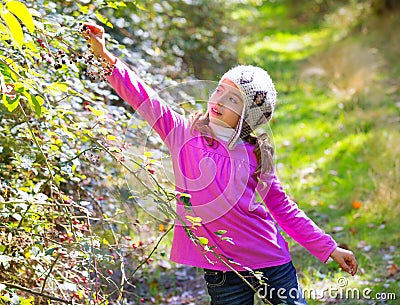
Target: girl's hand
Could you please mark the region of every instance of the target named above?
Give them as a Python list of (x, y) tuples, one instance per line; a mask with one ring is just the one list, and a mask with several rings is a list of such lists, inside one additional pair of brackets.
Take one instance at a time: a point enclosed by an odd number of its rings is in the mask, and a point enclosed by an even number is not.
[(95, 56), (100, 57), (104, 54), (106, 49), (105, 46), (104, 32), (104, 28), (96, 24), (92, 23), (85, 23), (84, 25), (84, 29), (82, 32), (85, 37), (87, 41), (91, 46), (95, 55)]
[(351, 251), (338, 247), (331, 253), (333, 254), (330, 255), (333, 260), (337, 262), (340, 267), (345, 271), (354, 276), (357, 272), (358, 264), (353, 253)]
[(113, 54), (106, 49), (105, 45), (104, 28), (94, 23), (85, 23), (84, 26), (83, 34), (87, 40), (88, 44), (90, 44), (94, 54), (96, 57), (105, 59), (110, 64), (115, 64), (117, 59)]

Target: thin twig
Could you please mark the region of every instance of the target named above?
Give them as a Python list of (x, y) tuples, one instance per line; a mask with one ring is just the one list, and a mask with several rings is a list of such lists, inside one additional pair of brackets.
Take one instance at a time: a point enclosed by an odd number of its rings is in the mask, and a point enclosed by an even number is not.
[(72, 304), (72, 301), (56, 297), (40, 292), (34, 291), (25, 287), (5, 282), (0, 283), (6, 286), (6, 287), (15, 289), (30, 293), (31, 294), (46, 298), (51, 300), (56, 301), (62, 302), (68, 304)]
[[(132, 279), (135, 274), (149, 259), (154, 253), (163, 239), (166, 237), (169, 232), (173, 229), (174, 225), (172, 225), (172, 226), (168, 228), (164, 234), (160, 237), (156, 245), (155, 246), (143, 262), (140, 263), (135, 269), (132, 273), (126, 280), (128, 282)], [(117, 291), (116, 289), (111, 292), (110, 291), (110, 295), (116, 292)]]
[(58, 254), (51, 266), (44, 279), (41, 291), (41, 293), (43, 293), (46, 285), (46, 282), (49, 276), (50, 276), (52, 271), (58, 260), (61, 256), (61, 254)]

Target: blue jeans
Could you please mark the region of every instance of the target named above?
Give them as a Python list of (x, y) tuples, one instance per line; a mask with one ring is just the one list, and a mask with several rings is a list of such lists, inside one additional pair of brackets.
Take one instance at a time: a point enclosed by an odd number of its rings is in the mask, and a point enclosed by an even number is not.
[[(282, 265), (254, 270), (254, 272), (263, 272), (261, 283), (254, 274), (247, 271), (239, 272), (256, 290), (259, 297), (268, 299), (273, 304), (284, 304), (303, 305), (307, 304), (302, 294), (295, 269), (292, 262)], [(238, 276), (234, 272), (230, 271), (225, 272), (207, 269), (204, 269), (204, 278), (206, 282), (209, 295), (211, 296), (211, 305), (254, 305), (254, 296), (255, 292)]]

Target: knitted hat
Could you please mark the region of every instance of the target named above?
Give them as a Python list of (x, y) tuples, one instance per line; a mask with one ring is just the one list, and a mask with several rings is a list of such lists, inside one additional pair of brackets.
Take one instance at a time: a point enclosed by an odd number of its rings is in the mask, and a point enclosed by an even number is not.
[(271, 118), (275, 106), (277, 94), (273, 83), (268, 73), (261, 68), (249, 65), (247, 66), (240, 65), (231, 69), (222, 76), (221, 81), (226, 78), (232, 81), (240, 90), (244, 98), (244, 105), (241, 117), (233, 135), (230, 140), (228, 146), (229, 149), (233, 149), (235, 146), (239, 138), (244, 138), (261, 125), (268, 122)]

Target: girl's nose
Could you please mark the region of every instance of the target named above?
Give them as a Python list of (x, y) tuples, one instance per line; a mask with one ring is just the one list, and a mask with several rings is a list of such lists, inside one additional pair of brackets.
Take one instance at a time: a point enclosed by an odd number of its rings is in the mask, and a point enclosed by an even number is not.
[(225, 104), (226, 97), (225, 96), (226, 94), (224, 93), (220, 95), (221, 96), (216, 97), (215, 102), (220, 106), (224, 106)]

